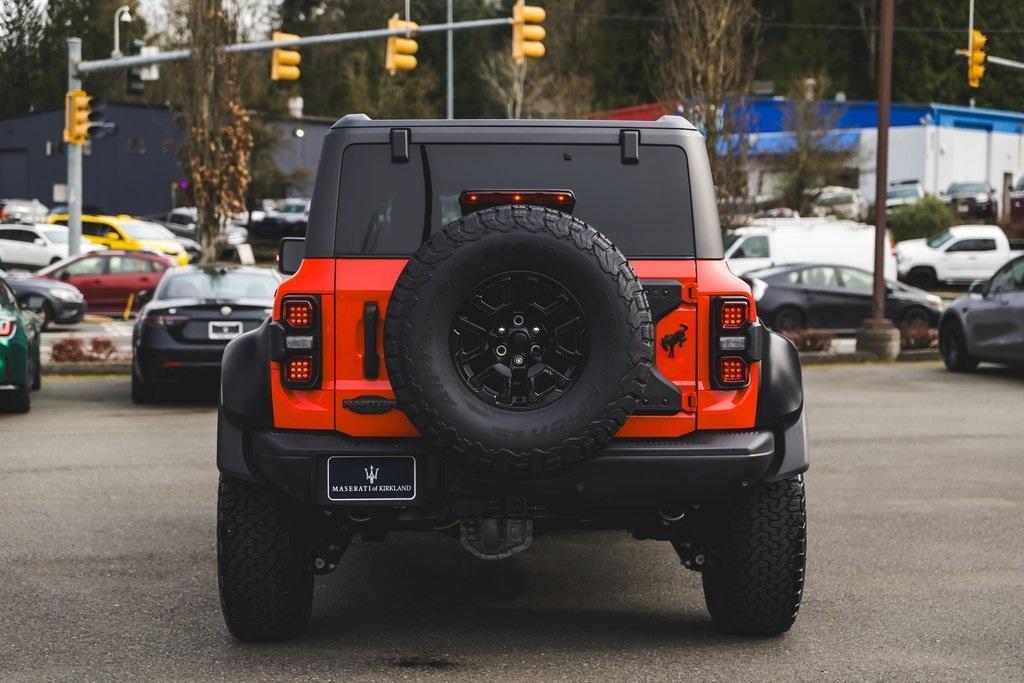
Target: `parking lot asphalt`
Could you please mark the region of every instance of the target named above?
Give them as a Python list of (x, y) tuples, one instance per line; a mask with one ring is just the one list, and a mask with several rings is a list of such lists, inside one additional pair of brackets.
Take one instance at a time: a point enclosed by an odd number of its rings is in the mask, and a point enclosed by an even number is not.
[(790, 634), (765, 641), (724, 636), (713, 629), (704, 609), (697, 575), (683, 570), (668, 543), (631, 541), (624, 532), (573, 532), (540, 537), (527, 552), (502, 562), (484, 564), (441, 535), (396, 534), (383, 544), (354, 543), (334, 575), (317, 579), (314, 619), (305, 635), (287, 643), (243, 646), (227, 636), (219, 612), (215, 568), (214, 400), (134, 407), (126, 378), (48, 378), (27, 416), (0, 416), (0, 679), (228, 679), (573, 679), (1020, 679), (1024, 674), (1024, 456), (1021, 415), (1024, 375), (987, 367), (972, 375), (950, 375), (937, 363), (816, 367), (805, 371), (813, 466), (807, 477), (809, 501), (809, 561), (804, 607)]

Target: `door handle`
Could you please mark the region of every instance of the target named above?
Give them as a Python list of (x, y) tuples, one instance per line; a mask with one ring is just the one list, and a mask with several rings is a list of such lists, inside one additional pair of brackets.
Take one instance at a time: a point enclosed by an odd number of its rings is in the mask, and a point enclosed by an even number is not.
[(95, 284), (97, 285), (102, 284), (102, 280), (100, 279), (94, 279), (90, 281), (90, 284)]

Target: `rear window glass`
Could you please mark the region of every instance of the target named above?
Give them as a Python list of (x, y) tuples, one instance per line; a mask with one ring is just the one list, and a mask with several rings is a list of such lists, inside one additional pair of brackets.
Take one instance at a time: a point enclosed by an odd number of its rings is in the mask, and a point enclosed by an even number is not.
[(458, 198), (465, 189), (570, 189), (576, 196), (573, 214), (607, 235), (628, 257), (692, 257), (694, 253), (693, 225), (686, 157), (682, 149), (671, 146), (641, 146), (639, 164), (621, 164), (619, 145), (410, 145), (410, 162), (392, 163), (389, 145), (351, 145), (345, 152), (341, 181), (340, 226), (335, 249), (339, 255), (408, 255), (418, 248), (423, 238), (461, 216)]

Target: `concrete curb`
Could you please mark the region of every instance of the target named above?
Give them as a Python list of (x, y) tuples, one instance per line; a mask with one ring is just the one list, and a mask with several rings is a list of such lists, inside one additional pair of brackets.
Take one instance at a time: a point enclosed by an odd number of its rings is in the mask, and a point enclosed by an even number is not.
[[(880, 362), (875, 354), (869, 352), (856, 351), (843, 353), (821, 352), (800, 352), (801, 366), (859, 363)], [(936, 348), (927, 348), (925, 349), (913, 349), (901, 351), (895, 362), (907, 362), (930, 361), (941, 359), (940, 351)]]
[(128, 375), (131, 371), (131, 362), (61, 362), (43, 364), (42, 371), (44, 376), (89, 376), (112, 375)]

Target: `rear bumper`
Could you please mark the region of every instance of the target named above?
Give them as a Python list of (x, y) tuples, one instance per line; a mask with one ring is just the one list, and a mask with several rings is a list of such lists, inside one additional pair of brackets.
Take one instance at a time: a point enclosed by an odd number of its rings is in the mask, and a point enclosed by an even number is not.
[[(459, 499), (525, 498), (532, 502), (590, 507), (650, 507), (719, 501), (733, 497), (760, 481), (792, 477), (807, 469), (806, 438), (802, 414), (791, 426), (777, 430), (697, 432), (676, 440), (617, 440), (598, 455), (563, 474), (545, 479), (511, 480), (484, 479), (453, 466), (417, 439), (361, 440), (326, 431), (260, 430), (244, 432), (221, 414), (218, 427), (218, 469), (227, 476), (269, 483), (299, 502), (319, 506), (347, 505), (328, 499), (327, 460), (333, 456), (415, 455), (417, 462), (416, 497), (402, 503), (402, 507), (427, 507), (447, 504)], [(387, 502), (363, 502), (358, 505), (395, 505)]]
[(185, 375), (196, 372), (214, 372), (220, 369), (225, 346), (221, 345), (206, 345), (167, 347), (144, 347), (136, 350), (134, 361), (138, 374), (147, 382), (175, 381)]

